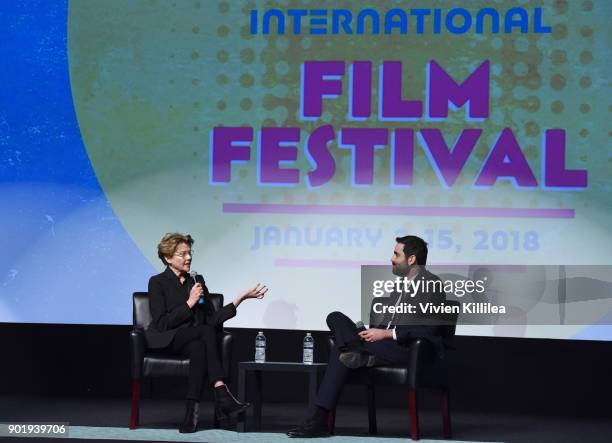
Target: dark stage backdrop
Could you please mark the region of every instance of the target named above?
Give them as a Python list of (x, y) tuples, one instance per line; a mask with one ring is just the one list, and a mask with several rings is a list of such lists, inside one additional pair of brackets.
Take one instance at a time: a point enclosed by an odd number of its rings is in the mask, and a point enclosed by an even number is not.
[[(592, 417), (612, 415), (609, 402), (612, 391), (612, 350), (609, 342), (588, 341), (478, 337), (456, 337), (457, 356), (451, 400), (454, 411), (496, 411), (514, 413), (554, 414)], [(0, 335), (3, 345), (3, 363), (0, 367), (0, 395), (83, 396), (92, 398), (109, 397), (124, 397), (128, 406), (130, 390), (128, 326), (59, 325), (37, 324), (0, 324)], [(300, 361), (301, 357), (301, 344), (305, 331), (264, 330), (268, 341), (268, 360)], [(264, 376), (264, 399), (273, 402), (306, 402), (307, 394), (305, 383), (297, 383), (290, 375), (280, 374), (273, 380)], [(237, 380), (237, 361), (253, 360), (256, 329), (230, 329), (235, 335), (232, 382)], [(153, 382), (153, 397), (181, 398), (186, 381), (178, 379)], [(380, 406), (407, 407), (407, 395), (396, 389), (381, 388), (376, 399)], [(365, 394), (362, 387), (347, 386), (340, 403), (365, 404)], [(326, 332), (313, 332), (316, 341), (315, 362), (327, 362)], [(434, 392), (426, 392), (421, 397), (425, 408), (438, 407), (439, 396)]]

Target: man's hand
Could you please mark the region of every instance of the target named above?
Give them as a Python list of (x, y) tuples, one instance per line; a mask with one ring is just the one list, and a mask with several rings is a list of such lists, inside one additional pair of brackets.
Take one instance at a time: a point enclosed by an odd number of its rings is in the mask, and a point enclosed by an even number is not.
[(367, 330), (359, 332), (359, 336), (368, 342), (374, 342), (379, 341), (384, 339), (393, 338), (393, 334), (391, 329), (382, 329), (372, 328)]

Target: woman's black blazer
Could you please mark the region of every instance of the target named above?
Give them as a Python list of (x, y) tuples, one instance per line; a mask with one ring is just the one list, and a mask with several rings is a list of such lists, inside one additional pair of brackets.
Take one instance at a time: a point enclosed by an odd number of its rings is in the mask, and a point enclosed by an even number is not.
[(149, 282), (148, 291), (149, 302), (152, 320), (145, 333), (147, 343), (150, 348), (164, 348), (170, 344), (178, 329), (196, 325), (208, 325), (217, 326), (236, 315), (236, 309), (234, 303), (229, 303), (217, 311), (210, 300), (209, 293), (202, 276), (198, 275), (197, 280), (204, 287), (204, 303), (195, 305), (191, 310), (186, 303), (189, 297), (189, 292), (193, 285), (189, 280), (183, 285), (171, 269), (167, 267), (165, 271), (152, 277)]

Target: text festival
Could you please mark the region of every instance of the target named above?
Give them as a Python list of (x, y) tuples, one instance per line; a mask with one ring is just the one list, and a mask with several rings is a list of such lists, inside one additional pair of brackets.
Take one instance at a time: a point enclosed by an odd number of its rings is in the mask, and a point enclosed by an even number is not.
[[(313, 130), (305, 139), (303, 153), (313, 167), (302, 177), (308, 187), (321, 187), (334, 178), (337, 164), (328, 144), (336, 139), (338, 148), (352, 150), (352, 186), (368, 186), (374, 183), (374, 158), (377, 151), (390, 149), (390, 186), (408, 186), (413, 185), (415, 137), (426, 154), (443, 187), (453, 187), (483, 133), (482, 129), (465, 127), (450, 147), (440, 129), (426, 128), (344, 127), (337, 129), (326, 123)], [(456, 81), (434, 59), (426, 65), (426, 101), (402, 98), (402, 62), (385, 60), (380, 67), (377, 117), (380, 122), (425, 121), (442, 121), (448, 118), (450, 108), (454, 111), (465, 106), (466, 122), (483, 121), (489, 117), (490, 62), (486, 59), (461, 82)], [(210, 149), (210, 184), (223, 185), (231, 182), (232, 163), (257, 161), (257, 185), (280, 186), (296, 186), (302, 178), (300, 169), (290, 166), (297, 161), (303, 131), (298, 127), (263, 127), (257, 131), (250, 127), (215, 126), (211, 132)], [(516, 188), (582, 189), (587, 186), (587, 171), (566, 168), (566, 134), (564, 129), (552, 128), (543, 130), (540, 178), (536, 177), (511, 128), (505, 128), (500, 131), (473, 182), (474, 187), (489, 188), (500, 179), (511, 180)], [(301, 70), (300, 118), (304, 121), (322, 119), (324, 102), (335, 99), (347, 92), (343, 86), (343, 77), (348, 74), (348, 121), (369, 120), (373, 111), (372, 95), (373, 65), (372, 61), (355, 61), (348, 66), (344, 61), (329, 60), (325, 61), (305, 61)], [(252, 154), (255, 141), (257, 156)]]

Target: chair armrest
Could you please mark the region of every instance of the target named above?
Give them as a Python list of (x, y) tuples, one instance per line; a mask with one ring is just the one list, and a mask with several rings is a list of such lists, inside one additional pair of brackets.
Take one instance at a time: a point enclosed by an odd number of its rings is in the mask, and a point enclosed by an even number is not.
[(410, 359), (408, 384), (413, 388), (418, 388), (424, 384), (428, 384), (433, 375), (432, 372), (438, 361), (438, 356), (434, 346), (424, 338), (417, 338), (412, 342), (410, 349)]
[(144, 333), (141, 329), (135, 329), (130, 332), (130, 341), (131, 363), (131, 371), (132, 379), (140, 379), (142, 372), (143, 361), (145, 356), (146, 344)]
[(233, 337), (232, 333), (224, 330), (222, 330), (220, 334), (220, 346), (219, 346), (221, 357), (223, 367), (226, 374), (229, 377), (231, 373), (231, 366), (233, 346)]
[(417, 369), (421, 363), (421, 357), (423, 356), (425, 348), (425, 344), (424, 340), (419, 338), (419, 339), (414, 340), (410, 347), (410, 364), (409, 366), (411, 385), (413, 384), (412, 381), (417, 374)]

